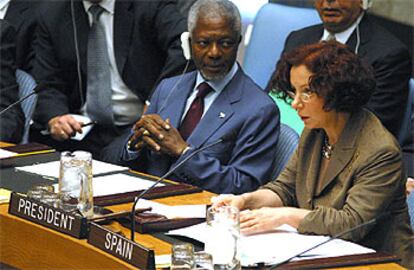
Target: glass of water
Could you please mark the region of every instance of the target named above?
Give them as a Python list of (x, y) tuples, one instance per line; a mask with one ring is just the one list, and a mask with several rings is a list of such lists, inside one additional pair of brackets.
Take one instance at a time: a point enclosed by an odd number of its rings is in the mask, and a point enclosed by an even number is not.
[(71, 212), (78, 210), (84, 217), (93, 217), (93, 201), (92, 178), (92, 157), (91, 153), (83, 151), (76, 151), (74, 152), (65, 152), (61, 153), (60, 164), (59, 191), (60, 201), (60, 206), (63, 210)]
[(169, 269), (174, 270), (190, 270), (194, 269), (194, 248), (192, 244), (186, 243), (182, 243), (184, 244), (174, 244), (172, 247), (171, 268)]
[(194, 253), (195, 270), (214, 270), (212, 255), (204, 251), (200, 251)]
[(205, 251), (212, 255), (214, 269), (227, 270), (241, 269), (241, 266), (238, 251), (238, 247), (240, 235), (239, 211), (237, 208), (230, 206), (224, 206), (216, 208), (208, 208), (206, 218), (207, 227), (210, 236), (205, 243)]

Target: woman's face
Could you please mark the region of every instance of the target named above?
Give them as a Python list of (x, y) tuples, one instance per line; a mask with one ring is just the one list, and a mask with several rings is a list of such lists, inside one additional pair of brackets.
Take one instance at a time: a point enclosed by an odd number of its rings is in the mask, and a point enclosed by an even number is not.
[[(324, 99), (320, 97), (310, 89), (308, 83), (310, 78), (313, 74), (309, 71), (305, 65), (301, 65), (292, 67), (290, 73), (290, 81), (293, 88), (295, 92), (295, 97), (292, 103), (292, 107), (296, 110), (299, 116), (304, 123), (305, 127), (310, 129), (317, 128), (322, 128), (326, 129), (328, 127), (336, 121), (336, 114), (333, 110), (328, 112), (323, 109), (324, 103)], [(304, 98), (303, 94), (308, 95), (309, 98)], [(304, 102), (304, 100), (308, 102)]]

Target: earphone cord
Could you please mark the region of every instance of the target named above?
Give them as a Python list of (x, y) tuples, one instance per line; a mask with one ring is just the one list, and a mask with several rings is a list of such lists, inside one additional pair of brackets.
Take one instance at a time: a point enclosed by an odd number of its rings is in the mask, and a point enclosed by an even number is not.
[(74, 0), (71, 0), (71, 12), (74, 40), (75, 49), (76, 59), (77, 70), (78, 82), (79, 85), (78, 86), (81, 104), (82, 105), (84, 104), (84, 100), (82, 88), (83, 83), (82, 82), (81, 70), (80, 63), (80, 56), (78, 44), (78, 37), (75, 18), (74, 4)]
[[(159, 111), (160, 113), (163, 110), (166, 105), (167, 102), (178, 85), (182, 80), (183, 79), (183, 75), (187, 72), (188, 68), (189, 68), (190, 60), (187, 60), (186, 66), (185, 67), (183, 71), (180, 76), (179, 80), (175, 83), (171, 89), (170, 93), (168, 95), (164, 101), (164, 102), (160, 108)], [(152, 95), (152, 93), (151, 92), (150, 99)], [(146, 104), (149, 105), (149, 103)]]

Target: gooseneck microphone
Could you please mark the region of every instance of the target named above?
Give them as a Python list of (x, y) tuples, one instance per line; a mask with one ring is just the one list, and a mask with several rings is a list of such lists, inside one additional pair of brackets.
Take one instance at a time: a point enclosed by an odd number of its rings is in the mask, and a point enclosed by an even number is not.
[(331, 241), (339, 238), (347, 234), (364, 227), (376, 224), (377, 222), (390, 216), (392, 214), (389, 212), (385, 212), (374, 218), (368, 221), (353, 227), (343, 232), (339, 233), (328, 239), (303, 251), (279, 263), (274, 265), (267, 269), (270, 270), (276, 269), (279, 267), (289, 262), (293, 259), (299, 257), (304, 254), (321, 246)]
[(32, 96), (32, 95), (37, 94), (43, 89), (45, 88), (45, 84), (44, 83), (40, 83), (32, 90), (34, 91), (27, 95), (22, 98), (11, 104), (1, 111), (0, 112), (0, 116), (1, 116), (14, 107), (21, 103), (25, 100)]
[(197, 154), (205, 150), (223, 142), (233, 140), (236, 135), (234, 131), (227, 134), (225, 135), (219, 139), (213, 142), (201, 147), (197, 149), (173, 167), (156, 181), (155, 183), (148, 188), (140, 193), (137, 197), (135, 197), (130, 216), (131, 220), (131, 240), (134, 241), (135, 225), (135, 209), (137, 204), (140, 199), (162, 181), (169, 176), (179, 168), (186, 163), (186, 162)]

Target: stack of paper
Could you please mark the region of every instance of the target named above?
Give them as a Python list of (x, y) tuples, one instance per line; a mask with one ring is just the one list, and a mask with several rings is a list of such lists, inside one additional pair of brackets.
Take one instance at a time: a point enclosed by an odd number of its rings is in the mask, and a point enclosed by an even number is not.
[[(48, 177), (58, 178), (59, 176), (60, 165), (60, 161), (54, 161), (48, 162), (28, 166), (18, 167), (15, 169), (22, 171), (36, 174)], [(92, 163), (93, 175), (103, 174), (112, 172), (123, 171), (128, 170), (128, 168), (104, 162), (93, 160)]]
[[(284, 225), (277, 228), (272, 232), (240, 237), (240, 258), (243, 266), (251, 266), (259, 263), (272, 264), (276, 264), (284, 261), (299, 253), (327, 240), (330, 237), (322, 236), (307, 235), (299, 234), (292, 226)], [(376, 251), (364, 247), (357, 244), (342, 240), (336, 239), (317, 248), (303, 255), (302, 259), (308, 259), (320, 257), (333, 257), (358, 254), (371, 253)], [(188, 237), (199, 241), (205, 243), (208, 238), (214, 236), (208, 235), (207, 223), (203, 223), (197, 225), (169, 232), (170, 235), (176, 235)]]
[(17, 153), (9, 151), (2, 149), (0, 149), (0, 159), (2, 159), (12, 157), (16, 155), (17, 155)]

